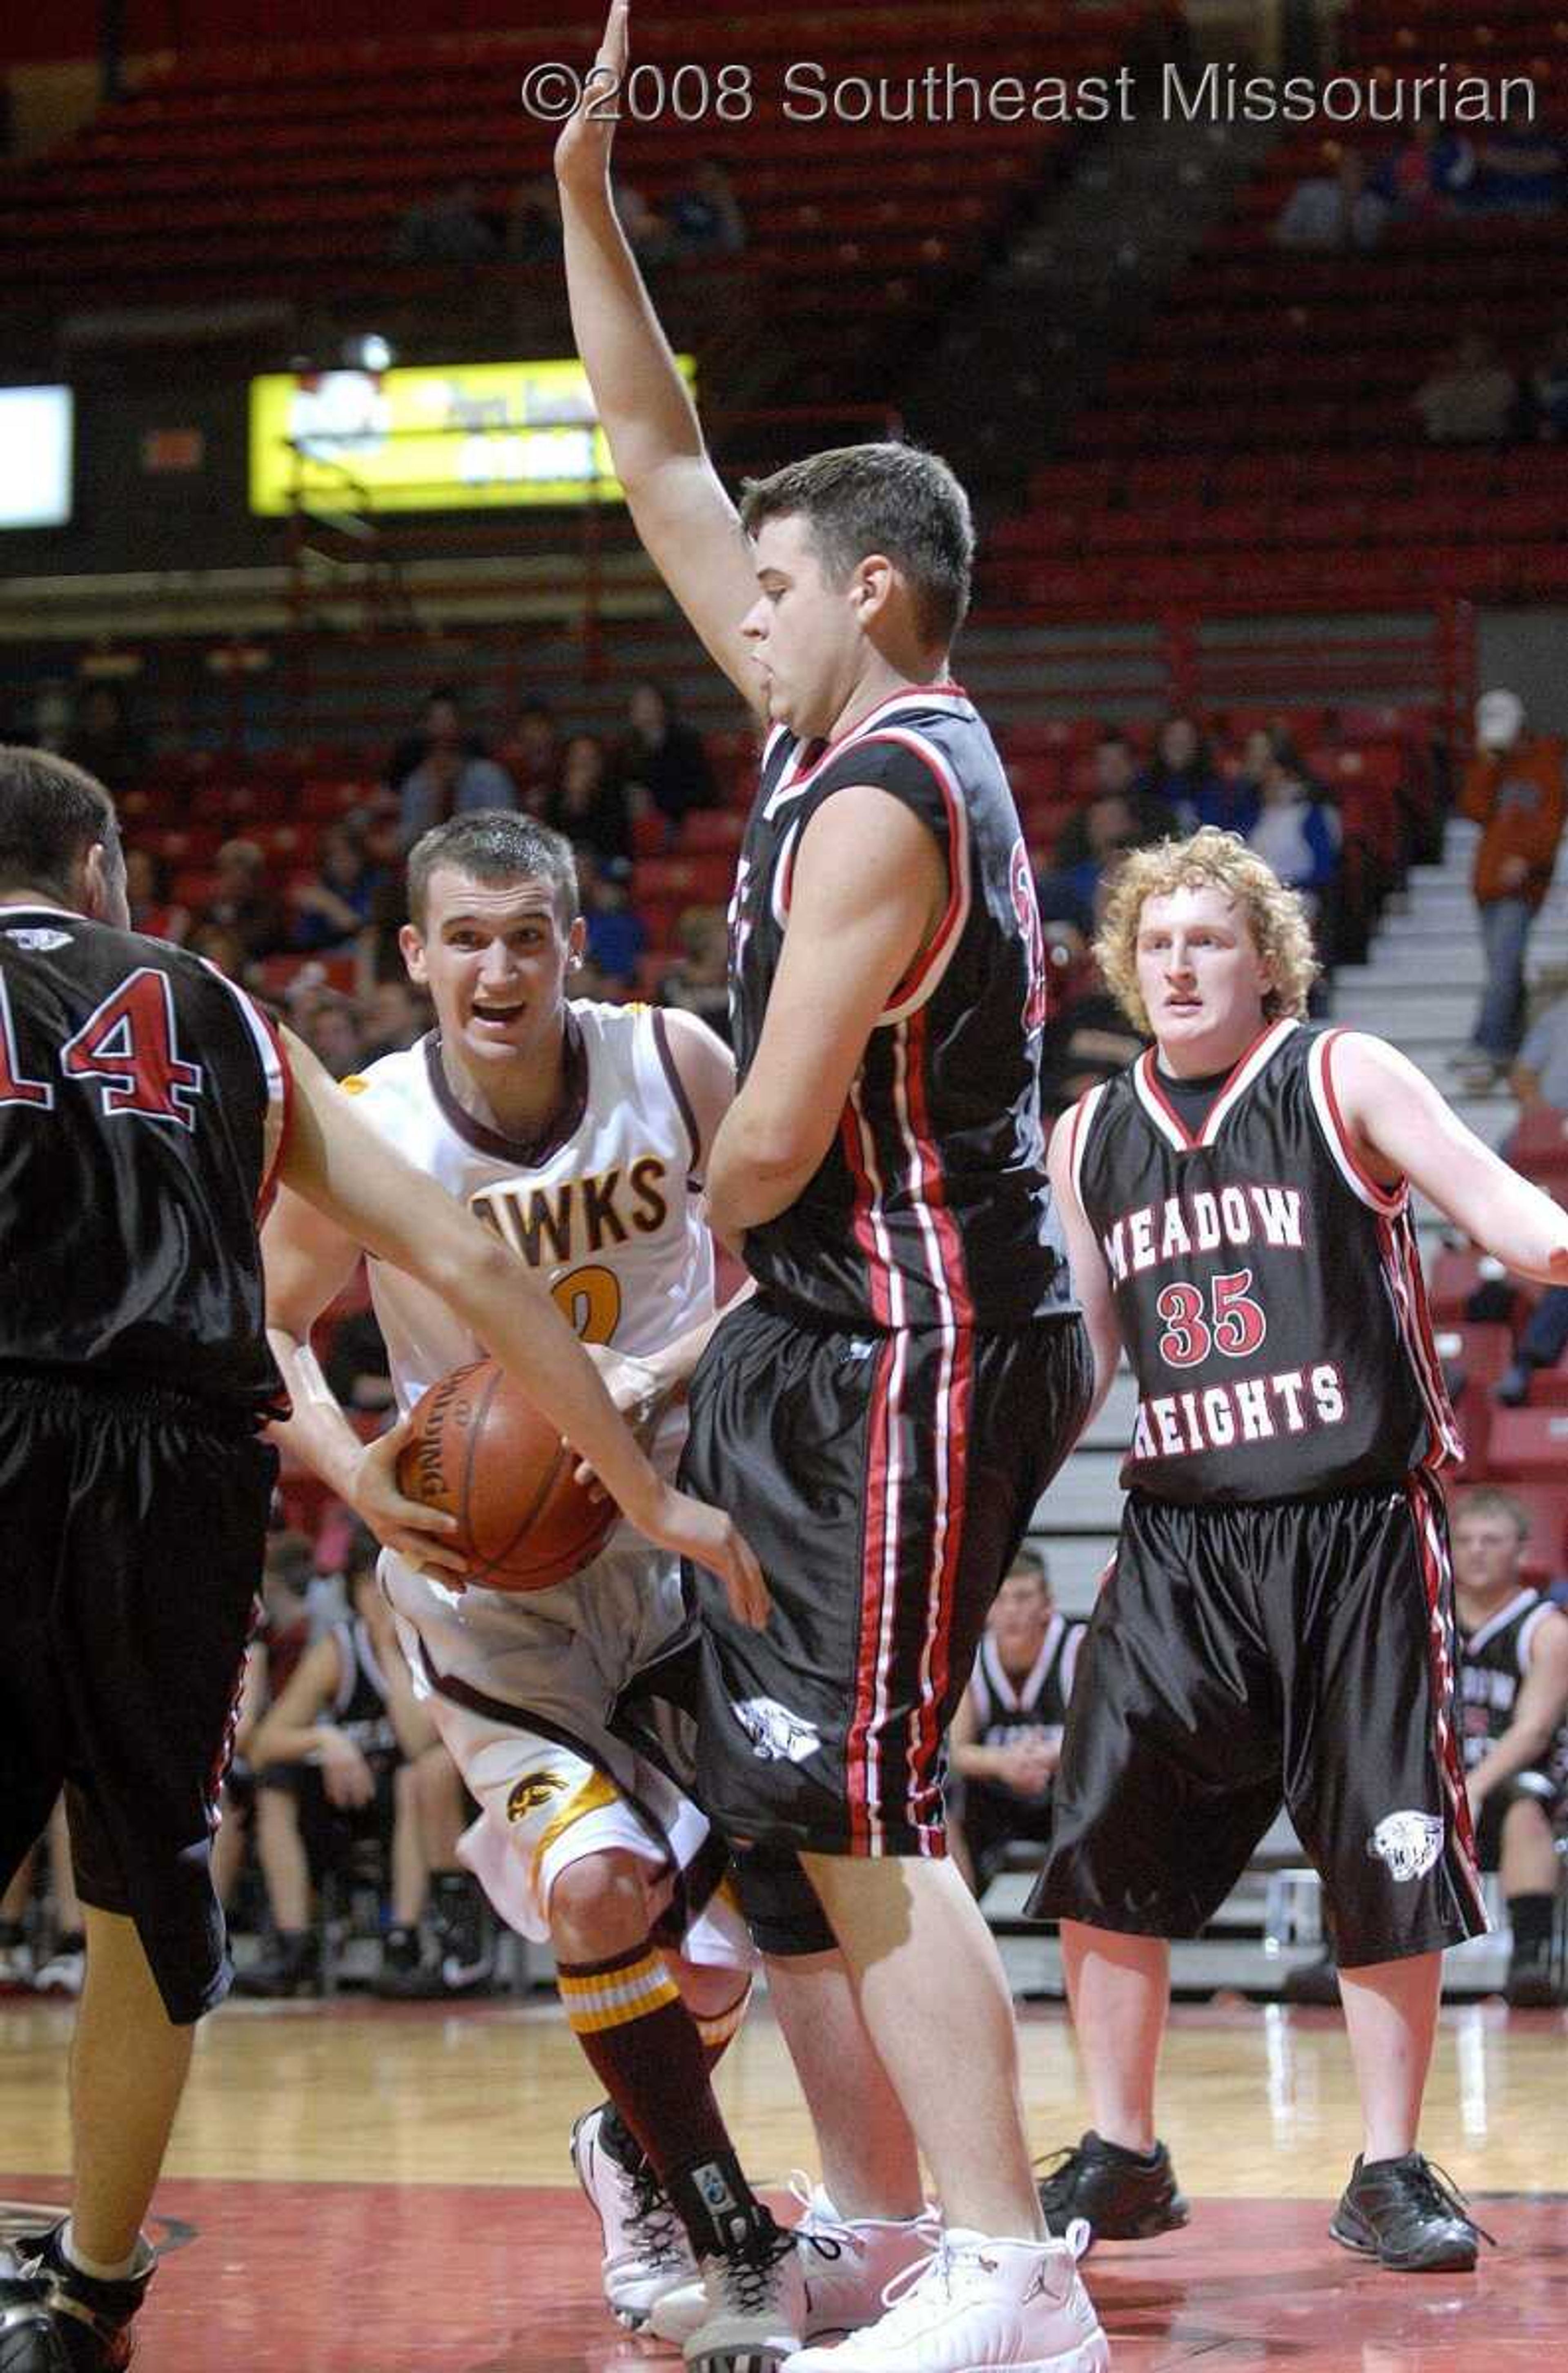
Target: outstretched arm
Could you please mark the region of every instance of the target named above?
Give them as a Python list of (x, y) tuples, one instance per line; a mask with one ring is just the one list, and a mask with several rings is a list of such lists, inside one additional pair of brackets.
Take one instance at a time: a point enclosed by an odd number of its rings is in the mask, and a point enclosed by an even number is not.
[(628, 48), (628, 0), (614, 0), (582, 104), (560, 134), (556, 151), (568, 296), (576, 344), (639, 537), (696, 634), (753, 708), (760, 707), (760, 684), (739, 628), (758, 595), (747, 536), (708, 455), (695, 408), (673, 359), (613, 205), (610, 176), (614, 110), (625, 80)]
[(574, 1333), (532, 1271), (437, 1184), (414, 1168), (364, 1122), (307, 1046), (285, 1033), (295, 1088), (291, 1123), (281, 1161), (282, 1179), (368, 1250), (415, 1275), (454, 1309), (544, 1413), (591, 1464), (628, 1519), (650, 1539), (712, 1570), (724, 1582), (734, 1611), (743, 1620), (764, 1621), (769, 1601), (754, 1555), (728, 1518), (662, 1484), (634, 1440)]
[(1568, 1284), (1568, 1213), (1506, 1163), (1467, 1128), (1423, 1074), (1392, 1046), (1359, 1033), (1347, 1033), (1333, 1043), (1330, 1071), (1340, 1111), (1360, 1156), (1374, 1177), (1390, 1185), (1406, 1176), (1446, 1216), (1514, 1273), (1554, 1284)]

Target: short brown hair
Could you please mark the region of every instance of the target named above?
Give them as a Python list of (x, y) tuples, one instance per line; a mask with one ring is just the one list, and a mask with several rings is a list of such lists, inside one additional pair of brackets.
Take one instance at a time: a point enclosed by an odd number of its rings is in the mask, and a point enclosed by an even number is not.
[(869, 554), (883, 553), (907, 581), (915, 598), (919, 628), (930, 644), (946, 649), (959, 630), (968, 609), (975, 538), (967, 495), (945, 461), (916, 446), (888, 441), (826, 450), (743, 485), (741, 518), (753, 536), (767, 519), (799, 516), (808, 521), (813, 544), (830, 578), (843, 582)]
[(1495, 1486), (1482, 1485), (1466, 1493), (1454, 1508), (1452, 1521), (1455, 1527), (1469, 1514), (1501, 1515), (1511, 1521), (1521, 1544), (1529, 1538), (1532, 1527), (1529, 1513), (1516, 1498)]
[(1207, 825), (1184, 840), (1168, 840), (1122, 858), (1094, 946), (1101, 971), (1116, 999), (1139, 1032), (1153, 1035), (1137, 980), (1136, 952), (1141, 912), (1148, 898), (1167, 896), (1181, 887), (1216, 887), (1242, 909), (1258, 954), (1272, 969), (1274, 983), (1263, 999), (1264, 1012), (1269, 1019), (1304, 1015), (1318, 969), (1305, 904), (1237, 836)]
[(120, 845), (114, 801), (96, 778), (68, 761), (38, 748), (0, 745), (0, 890), (45, 889), (64, 901), (70, 895), (74, 869), (88, 848), (99, 844), (112, 851)]
[(542, 880), (549, 884), (557, 918), (568, 929), (579, 912), (579, 887), (576, 864), (570, 843), (560, 834), (517, 811), (473, 810), (429, 829), (414, 844), (407, 860), (407, 902), (415, 929), (425, 931), (429, 883), (436, 871), (443, 867), (492, 884), (524, 880)]

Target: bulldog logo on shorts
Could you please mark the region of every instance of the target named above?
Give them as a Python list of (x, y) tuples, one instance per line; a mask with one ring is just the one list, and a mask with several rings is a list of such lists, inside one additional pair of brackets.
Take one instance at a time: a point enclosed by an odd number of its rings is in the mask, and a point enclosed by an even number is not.
[(1426, 1875), (1436, 1864), (1443, 1850), (1444, 1824), (1440, 1818), (1414, 1810), (1400, 1810), (1381, 1819), (1366, 1845), (1369, 1854), (1386, 1862), (1396, 1882), (1413, 1881)]
[(735, 1715), (751, 1740), (755, 1756), (763, 1760), (787, 1759), (799, 1764), (819, 1750), (822, 1742), (817, 1729), (770, 1698), (755, 1698), (743, 1701), (731, 1701)]

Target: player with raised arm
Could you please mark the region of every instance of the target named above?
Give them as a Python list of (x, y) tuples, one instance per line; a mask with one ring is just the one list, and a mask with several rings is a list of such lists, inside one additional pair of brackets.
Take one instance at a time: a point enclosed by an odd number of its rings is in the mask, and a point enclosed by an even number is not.
[[(741, 1087), (708, 1163), (714, 1226), (742, 1252), (760, 1292), (723, 1322), (692, 1380), (685, 1473), (717, 1480), (744, 1526), (756, 1526), (775, 1612), (751, 1640), (705, 1587), (698, 1794), (743, 1852), (741, 1891), (802, 1863), (845, 1959), (836, 1984), (838, 2114), (907, 2120), (927, 2156), (947, 2223), (940, 2249), (896, 2305), (836, 2349), (809, 2345), (790, 2357), (798, 2373), (895, 2364), (935, 2373), (1017, 2365), (1093, 2373), (1106, 2351), (1069, 2249), (1043, 2238), (1020, 2117), (1012, 2008), (990, 1933), (944, 1850), (942, 1737), (963, 1692), (987, 1610), (1044, 1486), (1078, 1432), (1092, 1378), (1046, 1181), (1036, 1071), (1046, 999), (1041, 938), (1025, 849), (994, 743), (945, 662), (966, 606), (973, 535), (963, 489), (934, 456), (889, 443), (819, 454), (748, 488), (739, 515), (723, 490), (617, 221), (610, 193), (611, 109), (580, 109), (556, 146), (575, 337), (639, 535), (709, 650), (764, 720), (766, 742), (731, 907), (731, 994)], [(798, 2261), (781, 2259), (750, 2323), (735, 2319), (731, 2363), (773, 2365), (803, 2323)], [(626, 66), (627, 10), (616, 0), (599, 60), (616, 89)], [(796, 2057), (813, 2112), (826, 2090), (808, 2040)], [(949, 2081), (954, 2021), (965, 2032), (965, 2086)], [(725, 2270), (704, 2266), (716, 2323), (725, 2306)]]
[(674, 1492), (645, 1458), (568, 1326), (521, 1259), (364, 1125), (313, 1057), (200, 958), (129, 930), (123, 860), (112, 801), (96, 781), (46, 753), (0, 750), (0, 1222), (8, 1257), (0, 1316), (0, 1511), (9, 1549), (0, 1607), (0, 1890), (42, 1829), (64, 1783), (87, 1936), (86, 1978), (72, 2052), (73, 2200), (67, 2221), (15, 2243), (0, 2261), (0, 2355), (8, 2373), (111, 2373), (125, 2365), (154, 2261), (141, 2232), (189, 2065), (194, 2022), (224, 1997), (231, 1974), (209, 1865), (216, 1798), (241, 1677), (277, 1461), (259, 1430), (287, 1406), (264, 1331), (257, 1213), (280, 1180), (464, 1317), (651, 1538), (715, 1567), (753, 1620), (767, 1605), (757, 1565), (729, 1519)]
[[(754, 1955), (723, 1890), (724, 1853), (689, 1794), (690, 1728), (669, 1706), (688, 1692), (689, 1637), (679, 1565), (625, 1526), (573, 1581), (523, 1596), (462, 1585), (447, 1521), (398, 1493), (394, 1467), (405, 1423), (368, 1453), (326, 1387), (310, 1348), (310, 1329), (358, 1261), (353, 1236), (286, 1193), (263, 1233), (272, 1341), (296, 1410), (279, 1437), (349, 1501), (387, 1548), (381, 1570), (418, 1691), (483, 1811), (462, 1849), (503, 1918), (522, 1935), (553, 1943), (567, 2016), (612, 2101), (578, 2122), (572, 2157), (604, 2231), (604, 2286), (611, 2309), (634, 2328), (696, 2272), (692, 2248), (723, 2241), (727, 2219), (759, 2220), (713, 2097), (708, 2073), (742, 2017)], [(693, 1015), (570, 999), (584, 937), (570, 846), (526, 816), (488, 811), (434, 828), (410, 853), (404, 960), (436, 1006), (435, 1032), (344, 1083), (358, 1116), (520, 1252), (596, 1347), (612, 1393), (654, 1429), (655, 1464), (673, 1472), (685, 1435), (685, 1384), (714, 1326), (714, 1253), (698, 1196), (709, 1152), (734, 1091), (731, 1052)], [(401, 1410), (476, 1351), (472, 1323), (378, 1261), (370, 1280)], [(858, 2237), (891, 2278), (911, 2253), (885, 2221)], [(807, 2227), (828, 2222), (840, 2239), (812, 2255), (819, 2289), (832, 2290), (843, 2225), (822, 2201)]]
[(1345, 2245), (1404, 2271), (1474, 2265), (1478, 2229), (1416, 2146), (1445, 1946), (1485, 1928), (1456, 1725), (1454, 1612), (1441, 1473), (1458, 1449), (1430, 1328), (1410, 1202), (1417, 1189), (1518, 1275), (1568, 1280), (1568, 1216), (1478, 1140), (1408, 1059), (1375, 1036), (1302, 1022), (1315, 969), (1302, 902), (1234, 836), (1209, 830), (1129, 857), (1109, 901), (1097, 951), (1107, 983), (1154, 1048), (1080, 1100), (1055, 1129), (1050, 1163), (1103, 1387), (1124, 1345), (1141, 1393), (1118, 1550), (1081, 1651), (1056, 1784), (1053, 1847), (1029, 1908), (1057, 1920), (1095, 2125), (1041, 2189), (1051, 2224), (1083, 2216), (1106, 2238), (1146, 2237), (1187, 2219), (1154, 2121), (1155, 2074), (1166, 2005), (1170, 1937), (1196, 1935), (1222, 1903), (1283, 1802), (1323, 1882), (1363, 2121), (1363, 2146), (1330, 2227)]

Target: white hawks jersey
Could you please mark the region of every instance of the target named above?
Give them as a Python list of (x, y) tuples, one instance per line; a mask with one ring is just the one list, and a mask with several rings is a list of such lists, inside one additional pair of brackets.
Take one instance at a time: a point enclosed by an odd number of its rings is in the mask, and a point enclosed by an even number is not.
[[(711, 1314), (714, 1304), (713, 1242), (700, 1218), (693, 1175), (701, 1151), (660, 1010), (581, 1001), (568, 1006), (567, 1103), (549, 1140), (523, 1147), (500, 1137), (462, 1110), (447, 1081), (436, 1033), (343, 1082), (363, 1116), (418, 1168), (471, 1208), (544, 1277), (580, 1338), (633, 1355), (649, 1355)], [(399, 1268), (370, 1260), (372, 1304), (386, 1342), (399, 1409), (405, 1412), (432, 1383), (483, 1353), (463, 1322), (432, 1292)], [(656, 1462), (672, 1473), (685, 1428), (684, 1413), (676, 1410), (660, 1430)]]

